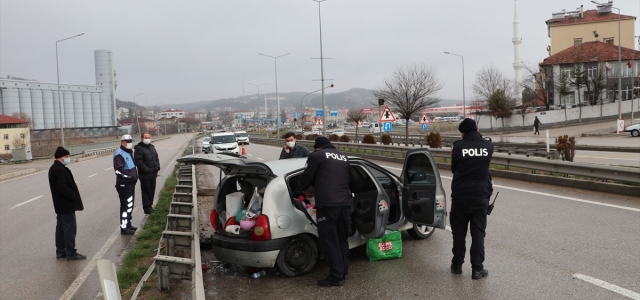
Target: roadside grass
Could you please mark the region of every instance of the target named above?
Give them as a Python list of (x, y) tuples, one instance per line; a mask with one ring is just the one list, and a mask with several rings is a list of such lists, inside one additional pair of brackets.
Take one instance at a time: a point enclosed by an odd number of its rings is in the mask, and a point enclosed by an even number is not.
[(172, 203), (174, 189), (177, 184), (176, 172), (181, 164), (176, 164), (172, 173), (166, 180), (164, 185), (159, 194), (159, 197), (153, 214), (147, 215), (147, 220), (143, 227), (138, 229), (134, 247), (127, 253), (120, 268), (117, 273), (118, 281), (123, 298), (130, 298), (137, 285), (149, 267), (153, 262), (162, 234), (166, 227), (167, 219), (171, 201)]

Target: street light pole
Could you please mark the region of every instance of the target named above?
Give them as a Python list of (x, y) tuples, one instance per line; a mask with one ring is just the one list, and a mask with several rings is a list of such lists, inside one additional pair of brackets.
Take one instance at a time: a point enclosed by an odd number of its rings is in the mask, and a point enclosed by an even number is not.
[(59, 112), (60, 131), (61, 133), (61, 146), (63, 147), (65, 146), (64, 133), (64, 121), (62, 111), (62, 100), (60, 90), (59, 68), (58, 55), (58, 43), (66, 40), (84, 35), (84, 32), (81, 32), (80, 34), (60, 40), (56, 41), (56, 57), (57, 77), (57, 81)]
[(321, 15), (321, 2), (327, 1), (325, 0), (311, 0), (318, 3), (319, 13), (319, 17), (320, 49), (321, 73), (322, 101), (323, 123), (323, 135), (326, 136), (326, 124), (325, 120), (326, 120), (324, 115), (325, 113), (325, 101), (324, 84), (323, 63), (323, 58), (322, 37)]
[(289, 53), (284, 54), (277, 56), (272, 56), (261, 53), (258, 54), (261, 55), (272, 58), (274, 59), (275, 79), (276, 96), (277, 106), (276, 125), (277, 130), (276, 130), (278, 139), (280, 138), (280, 134), (279, 130), (280, 124), (280, 108), (278, 91), (277, 78), (277, 58), (291, 54)]
[(464, 57), (461, 55), (448, 52), (443, 52), (446, 54), (462, 57), (462, 70), (463, 96), (463, 118), (466, 118), (466, 104), (465, 89), (464, 62)]
[(135, 98), (140, 95), (144, 94), (144, 90), (143, 92), (138, 94), (134, 96), (133, 95), (134, 105), (134, 110), (136, 115), (136, 119), (138, 128), (137, 129), (137, 133), (140, 134), (140, 126), (138, 117), (137, 106)]
[[(265, 85), (268, 83), (259, 84), (247, 83), (250, 85), (256, 86), (258, 89), (257, 99), (259, 100), (259, 96), (260, 96), (259, 90), (260, 86)], [(266, 96), (265, 99), (265, 121), (263, 125), (266, 125), (266, 119), (268, 118), (268, 114), (267, 105)]]
[[(334, 87), (334, 84), (330, 84), (332, 85), (327, 86), (312, 92), (305, 94), (301, 99), (300, 112), (302, 116), (302, 107), (303, 99), (307, 96), (311, 94), (315, 93), (324, 89), (325, 88), (330, 88)], [(324, 112), (323, 110), (323, 114), (324, 116)], [(324, 122), (323, 123), (324, 125)]]

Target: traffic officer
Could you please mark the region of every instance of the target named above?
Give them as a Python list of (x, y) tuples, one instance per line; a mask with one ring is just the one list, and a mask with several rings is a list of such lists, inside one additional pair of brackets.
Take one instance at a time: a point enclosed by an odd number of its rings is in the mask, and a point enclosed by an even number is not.
[(121, 146), (114, 152), (113, 159), (113, 166), (116, 177), (116, 184), (115, 186), (119, 196), (120, 204), (120, 223), (121, 235), (133, 235), (137, 228), (131, 225), (131, 221), (134, 204), (134, 198), (135, 187), (138, 177), (136, 166), (133, 157), (133, 140), (131, 135), (123, 135), (121, 139)]
[(472, 279), (479, 279), (488, 275), (488, 270), (484, 269), (483, 263), (485, 258), (484, 241), (487, 222), (487, 211), (489, 204), (489, 199), (493, 191), (489, 170), (489, 166), (493, 152), (493, 142), (483, 139), (478, 130), (476, 123), (473, 119), (466, 118), (459, 125), (458, 129), (461, 134), (462, 139), (454, 142), (452, 149), (452, 160), (451, 169), (453, 173), (453, 178), (451, 186), (452, 193), (451, 195), (452, 205), (450, 213), (450, 221), (453, 237), (453, 257), (451, 265), (452, 273), (461, 274), (466, 250), (465, 241), (468, 227), (470, 227), (472, 242), (470, 250), (470, 259), (472, 267)]
[(300, 179), (300, 190), (304, 191), (312, 185), (315, 187), (315, 203), (317, 211), (317, 227), (321, 252), (330, 269), (329, 274), (325, 279), (317, 281), (319, 286), (343, 286), (343, 280), (347, 278), (348, 268), (348, 256), (349, 250), (348, 237), (350, 221), (350, 209), (353, 203), (349, 186), (349, 162), (347, 156), (341, 153), (333, 146), (328, 138), (322, 136), (316, 138), (314, 146), (315, 151), (309, 155), (306, 167)]

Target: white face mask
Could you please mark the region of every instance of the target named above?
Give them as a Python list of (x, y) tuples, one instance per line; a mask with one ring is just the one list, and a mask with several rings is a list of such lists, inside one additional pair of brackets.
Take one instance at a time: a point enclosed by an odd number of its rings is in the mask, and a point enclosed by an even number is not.
[(67, 165), (71, 162), (70, 157), (65, 158), (62, 163), (62, 164), (66, 166)]
[(131, 143), (127, 143), (126, 146), (127, 149), (132, 149), (133, 148), (133, 144)]
[(143, 143), (147, 145), (149, 145), (151, 141), (151, 139), (143, 139)]
[(295, 146), (295, 141), (290, 141), (292, 142), (286, 142), (287, 146), (290, 148), (294, 148)]

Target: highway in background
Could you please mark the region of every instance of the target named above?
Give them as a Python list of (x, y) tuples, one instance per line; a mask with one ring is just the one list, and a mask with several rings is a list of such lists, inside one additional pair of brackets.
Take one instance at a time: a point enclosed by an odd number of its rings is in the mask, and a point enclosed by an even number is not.
[[(56, 215), (54, 211), (48, 180), (47, 171), (0, 182), (0, 285), (0, 299), (68, 299), (72, 296), (76, 299), (93, 299), (100, 290), (99, 280), (94, 266), (97, 259), (104, 258), (116, 262), (132, 236), (121, 236), (119, 232), (119, 200), (115, 187), (115, 176), (112, 166), (112, 155), (107, 155), (98, 158), (79, 162), (72, 162), (69, 166), (77, 183), (84, 205), (84, 211), (76, 212), (78, 230), (76, 240), (76, 247), (79, 253), (86, 255), (88, 259), (76, 261), (56, 260), (55, 251), (55, 237)], [(162, 187), (166, 178), (170, 173), (178, 155), (182, 155), (184, 148), (191, 139), (193, 134), (178, 134), (166, 140), (154, 142), (160, 159), (161, 169), (156, 188), (156, 194)], [(144, 216), (141, 206), (141, 197), (139, 183), (136, 188), (135, 207), (132, 222), (134, 226), (138, 226)]]

